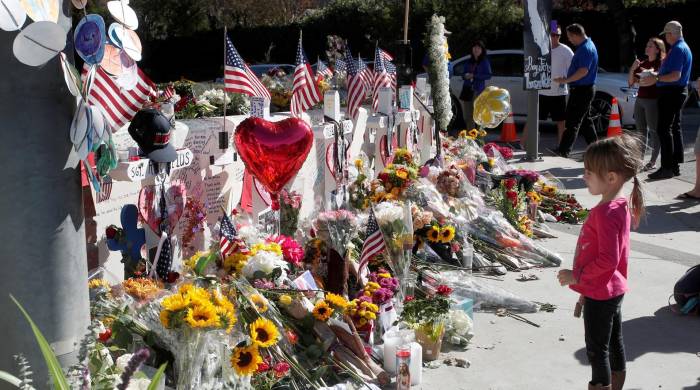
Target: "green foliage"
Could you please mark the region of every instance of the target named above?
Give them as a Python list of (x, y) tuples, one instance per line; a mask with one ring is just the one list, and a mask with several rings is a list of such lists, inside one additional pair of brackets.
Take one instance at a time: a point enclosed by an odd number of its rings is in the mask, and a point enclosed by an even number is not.
[(167, 362), (162, 364), (154, 375), (147, 389), (148, 390), (153, 390), (157, 389), (161, 379), (163, 377), (165, 370), (167, 366)]
[(60, 390), (70, 390), (70, 387), (54, 352), (51, 348), (48, 342), (21, 304), (16, 300), (14, 296), (10, 295), (11, 300), (16, 304), (30, 325), (47, 365), (50, 375), (53, 380), (54, 388)]
[(433, 296), (422, 299), (414, 299), (405, 303), (401, 316), (401, 320), (412, 326), (417, 326), (429, 324), (439, 320), (449, 312), (450, 302), (448, 298), (440, 295)]

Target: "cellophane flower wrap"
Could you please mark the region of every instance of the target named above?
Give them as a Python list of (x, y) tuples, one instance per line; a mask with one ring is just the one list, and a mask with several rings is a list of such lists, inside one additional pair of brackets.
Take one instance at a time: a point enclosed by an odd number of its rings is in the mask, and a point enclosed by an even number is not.
[(413, 218), (411, 210), (410, 202), (383, 202), (375, 205), (373, 210), (384, 239), (386, 247), (387, 263), (400, 283), (397, 293), (397, 305), (399, 310), (404, 298), (407, 285), (407, 278), (411, 262), (413, 243)]

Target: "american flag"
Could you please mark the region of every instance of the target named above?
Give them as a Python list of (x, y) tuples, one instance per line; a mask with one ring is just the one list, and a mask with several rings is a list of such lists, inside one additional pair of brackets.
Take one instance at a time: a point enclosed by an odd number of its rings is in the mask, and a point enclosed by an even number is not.
[(312, 107), (317, 103), (321, 101), (321, 94), (319, 90), (310, 65), (307, 60), (302, 47), (302, 38), (300, 37), (297, 52), (292, 94), (291, 101), (291, 112), (293, 116), (300, 117), (302, 113)]
[(251, 96), (256, 96), (270, 98), (271, 96), (267, 89), (245, 63), (233, 45), (228, 36), (226, 36), (226, 55), (224, 81), (226, 91), (231, 92), (245, 94)]
[(372, 90), (373, 80), (374, 77), (372, 71), (368, 68), (363, 60), (358, 55), (357, 66), (358, 72), (362, 79), (365, 85), (365, 91), (368, 92)]
[(174, 85), (169, 85), (162, 91), (160, 91), (160, 97), (164, 100), (168, 100), (172, 98), (175, 94), (175, 90), (173, 86)]
[(346, 62), (342, 59), (337, 59), (335, 62), (335, 71), (338, 72), (343, 72), (347, 71), (347, 67)]
[(372, 106), (374, 111), (377, 111), (379, 100), (379, 92), (380, 88), (392, 88), (392, 79), (385, 65), (386, 57), (382, 54), (382, 50), (377, 47), (375, 55), (374, 72), (374, 80), (372, 96)]
[(379, 53), (383, 60), (387, 62), (390, 62), (394, 60), (394, 58), (392, 55), (385, 51), (381, 49), (377, 49), (379, 50)]
[(101, 181), (100, 192), (96, 192), (96, 204), (110, 199), (112, 187), (113, 182), (110, 176), (104, 176)]
[(358, 271), (360, 275), (364, 277), (367, 273), (367, 267), (371, 259), (376, 255), (380, 253), (384, 250), (385, 246), (384, 240), (373, 212), (371, 209), (367, 225), (366, 232), (367, 233), (366, 238), (363, 244)]
[(319, 59), (318, 58), (317, 65), (317, 77), (329, 77), (329, 78), (333, 76), (333, 71), (329, 68), (328, 68), (324, 62)]
[[(135, 87), (131, 90), (123, 90), (110, 75), (98, 67), (95, 73), (94, 79), (87, 99), (89, 104), (98, 108), (113, 130), (119, 129), (132, 119), (137, 112), (148, 102), (157, 96), (157, 87), (141, 69), (138, 69), (138, 81)], [(83, 68), (83, 79), (89, 71), (89, 65), (85, 64)]]
[(228, 216), (224, 215), (221, 221), (220, 228), (220, 251), (224, 259), (230, 255), (236, 249), (235, 240), (236, 230)]
[(391, 62), (393, 59), (393, 57), (389, 56), (387, 52), (382, 52), (388, 56), (384, 58), (384, 65), (392, 81), (392, 82), (391, 86), (394, 93), (394, 95), (396, 95), (397, 83), (397, 69), (395, 65)]
[(364, 80), (359, 72), (357, 65), (350, 52), (349, 48), (346, 48), (346, 58), (345, 62), (347, 66), (348, 103), (348, 107), (347, 112), (349, 117), (354, 119), (361, 105), (365, 98), (366, 89)]

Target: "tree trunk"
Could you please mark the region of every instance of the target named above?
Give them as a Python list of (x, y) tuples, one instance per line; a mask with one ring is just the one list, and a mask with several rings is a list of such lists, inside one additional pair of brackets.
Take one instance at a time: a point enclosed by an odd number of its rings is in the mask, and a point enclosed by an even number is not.
[(618, 71), (625, 71), (634, 60), (635, 56), (634, 49), (634, 43), (635, 37), (633, 32), (633, 28), (626, 9), (623, 0), (606, 0), (605, 2), (607, 5), (610, 12), (617, 31), (617, 41), (619, 42), (618, 53)]

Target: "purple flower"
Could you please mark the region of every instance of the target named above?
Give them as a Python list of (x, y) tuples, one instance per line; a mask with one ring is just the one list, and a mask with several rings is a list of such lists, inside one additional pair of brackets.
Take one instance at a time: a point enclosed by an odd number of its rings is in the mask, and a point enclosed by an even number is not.
[(266, 279), (256, 279), (253, 284), (256, 289), (271, 289), (275, 288), (275, 286), (273, 282)]
[(141, 348), (132, 356), (124, 370), (121, 376), (121, 383), (117, 387), (118, 390), (124, 390), (127, 388), (130, 381), (135, 372), (136, 372), (144, 361), (147, 360), (150, 355), (148, 348)]
[(390, 300), (393, 296), (393, 291), (390, 290), (386, 288), (381, 288), (376, 290), (373, 294), (372, 298), (375, 304), (381, 304), (386, 302)]
[(384, 288), (392, 290), (392, 291), (397, 289), (398, 285), (398, 281), (394, 278), (393, 277), (391, 278), (382, 278), (379, 282), (380, 286)]

